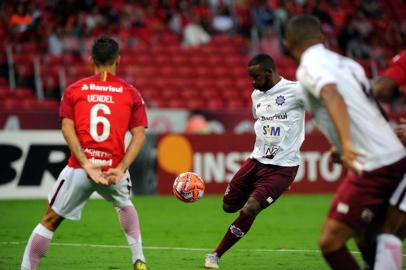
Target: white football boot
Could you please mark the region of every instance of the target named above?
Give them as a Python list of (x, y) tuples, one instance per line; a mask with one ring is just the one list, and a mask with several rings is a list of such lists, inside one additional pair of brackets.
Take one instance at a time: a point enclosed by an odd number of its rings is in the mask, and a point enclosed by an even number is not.
[(211, 253), (209, 254), (208, 254), (205, 260), (205, 265), (204, 263), (205, 268), (210, 269), (218, 269), (219, 267), (219, 259), (220, 259), (217, 255), (217, 253)]

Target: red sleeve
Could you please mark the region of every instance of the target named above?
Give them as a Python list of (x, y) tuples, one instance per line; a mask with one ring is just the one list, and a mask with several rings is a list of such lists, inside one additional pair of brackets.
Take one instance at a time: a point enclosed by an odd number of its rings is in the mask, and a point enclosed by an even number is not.
[(142, 126), (146, 128), (148, 127), (148, 123), (145, 103), (141, 96), (137, 90), (133, 88), (133, 101), (132, 114), (130, 118), (129, 127), (129, 129), (131, 129), (138, 126)]
[(60, 119), (67, 118), (73, 119), (74, 118), (73, 111), (73, 107), (72, 92), (71, 88), (67, 88), (64, 92), (60, 105), (59, 114)]
[(393, 58), (392, 62), (387, 70), (386, 69), (383, 75), (395, 81), (396, 85), (400, 87), (401, 86), (406, 83), (406, 50), (405, 50)]

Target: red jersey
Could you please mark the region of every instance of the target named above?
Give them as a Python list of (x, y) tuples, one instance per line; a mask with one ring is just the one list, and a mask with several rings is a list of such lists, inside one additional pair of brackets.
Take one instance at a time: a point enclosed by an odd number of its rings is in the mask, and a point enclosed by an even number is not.
[[(73, 120), (75, 124), (75, 130), (84, 153), (91, 162), (95, 164), (101, 165), (103, 170), (117, 166), (122, 159), (125, 153), (125, 146), (124, 139), (125, 135), (128, 130), (138, 126), (147, 127), (147, 117), (144, 102), (140, 94), (133, 86), (121, 79), (111, 74), (107, 74), (102, 81), (100, 75), (95, 75), (78, 81), (69, 86), (65, 91), (60, 106), (60, 118), (68, 118)], [(71, 154), (68, 165), (76, 169), (81, 167), (75, 157)]]
[(386, 69), (383, 75), (391, 79), (395, 82), (398, 87), (402, 87), (404, 92), (406, 93), (406, 50), (404, 50), (394, 57), (389, 65), (388, 69)]

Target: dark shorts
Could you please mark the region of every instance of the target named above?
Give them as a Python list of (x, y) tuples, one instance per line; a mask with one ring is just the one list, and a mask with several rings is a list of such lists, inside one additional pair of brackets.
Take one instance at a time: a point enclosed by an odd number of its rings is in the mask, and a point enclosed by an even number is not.
[(241, 167), (232, 179), (228, 186), (224, 195), (223, 201), (225, 204), (242, 207), (246, 202), (250, 196), (258, 200), (264, 209), (277, 200), (280, 195), (289, 188), (295, 177), (299, 166), (287, 167), (263, 164), (254, 159), (248, 159)]
[(388, 206), (390, 197), (403, 178), (406, 170), (406, 157), (396, 163), (367, 172), (363, 172), (361, 176), (348, 175), (339, 186), (331, 205), (329, 212), (328, 217), (340, 221), (355, 230), (359, 229), (372, 222), (383, 222), (385, 217), (386, 210)]

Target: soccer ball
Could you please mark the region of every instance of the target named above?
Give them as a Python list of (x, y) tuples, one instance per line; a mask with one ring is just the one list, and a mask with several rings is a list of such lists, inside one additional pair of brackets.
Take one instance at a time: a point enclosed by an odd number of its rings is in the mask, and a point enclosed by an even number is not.
[(204, 181), (196, 173), (190, 172), (185, 172), (177, 176), (174, 182), (173, 187), (173, 192), (176, 197), (180, 200), (184, 202), (194, 202), (198, 200), (203, 196), (205, 187)]

